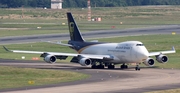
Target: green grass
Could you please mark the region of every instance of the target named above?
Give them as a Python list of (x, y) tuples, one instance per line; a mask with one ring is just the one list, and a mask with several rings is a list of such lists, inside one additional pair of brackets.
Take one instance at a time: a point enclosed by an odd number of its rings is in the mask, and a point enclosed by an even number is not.
[[(178, 6), (148, 6), (150, 7), (145, 6), (145, 7), (141, 6), (135, 7), (123, 7), (101, 8), (92, 8), (92, 18), (102, 17), (102, 21), (100, 22), (88, 22), (87, 19), (87, 9), (83, 10), (79, 8), (75, 9), (49, 10), (51, 9), (43, 10), (45, 9), (23, 9), (24, 18), (20, 18), (20, 17), (22, 13), (22, 9), (0, 9), (0, 28), (19, 28), (17, 29), (12, 31), (12, 29), (8, 29), (4, 30), (0, 29), (0, 31), (3, 31), (3, 34), (0, 35), (0, 37), (8, 36), (27, 35), (41, 34), (62, 33), (67, 33), (68, 31), (66, 15), (67, 10), (68, 11), (72, 11), (74, 17), (77, 22), (79, 27), (82, 32), (85, 31), (103, 30), (107, 30), (112, 29), (112, 25), (116, 27), (113, 29), (119, 29), (134, 28), (145, 27), (161, 25), (176, 24), (180, 24), (180, 15), (179, 10), (180, 12), (180, 7)], [(42, 27), (41, 29), (37, 29), (37, 27)], [(62, 23), (66, 23), (66, 25), (62, 25)], [(120, 25), (120, 23), (121, 22), (124, 24)]]
[(68, 82), (78, 80), (84, 79), (90, 76), (83, 74), (75, 72), (66, 71), (58, 70), (50, 70), (40, 69), (22, 68), (8, 67), (4, 66), (0, 66), (0, 84), (0, 89), (15, 88), (29, 86), (34, 86), (41, 85), (52, 84), (64, 82)]

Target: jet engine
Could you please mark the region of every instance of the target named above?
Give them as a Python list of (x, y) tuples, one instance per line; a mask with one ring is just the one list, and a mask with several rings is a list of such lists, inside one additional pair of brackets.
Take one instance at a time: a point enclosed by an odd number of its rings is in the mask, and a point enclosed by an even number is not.
[(56, 62), (56, 57), (53, 55), (48, 55), (44, 57), (44, 61), (48, 63), (51, 63), (52, 64)]
[(79, 61), (79, 63), (83, 66), (87, 66), (91, 64), (92, 63), (91, 59), (87, 58), (81, 58)]
[(167, 63), (168, 61), (168, 57), (164, 55), (158, 55), (157, 57), (156, 55), (156, 60), (160, 63)]
[(142, 62), (147, 66), (153, 66), (155, 63), (154, 59), (150, 58), (148, 58), (148, 60), (147, 58), (145, 62)]

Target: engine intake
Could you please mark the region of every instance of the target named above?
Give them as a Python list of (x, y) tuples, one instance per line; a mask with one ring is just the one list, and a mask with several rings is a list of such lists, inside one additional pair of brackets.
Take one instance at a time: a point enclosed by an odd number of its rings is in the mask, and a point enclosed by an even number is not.
[(156, 55), (156, 60), (160, 63), (167, 63), (168, 61), (168, 57), (165, 55), (158, 55), (157, 57)]
[(147, 58), (145, 62), (142, 62), (147, 66), (154, 66), (155, 62), (154, 59), (150, 58), (148, 58), (148, 60)]
[(44, 57), (44, 61), (48, 63), (51, 63), (52, 64), (56, 62), (56, 57), (53, 55), (48, 55)]
[(79, 63), (83, 66), (87, 66), (91, 64), (92, 63), (91, 59), (87, 58), (81, 58), (79, 61)]

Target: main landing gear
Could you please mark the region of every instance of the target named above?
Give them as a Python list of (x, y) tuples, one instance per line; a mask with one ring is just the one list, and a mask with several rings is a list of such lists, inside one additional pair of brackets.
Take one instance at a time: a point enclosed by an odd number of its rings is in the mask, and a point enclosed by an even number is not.
[[(119, 67), (122, 69), (127, 69), (128, 67), (128, 66), (124, 64)], [(140, 71), (140, 69), (139, 65), (140, 64), (136, 65), (135, 69), (136, 71)]]
[[(103, 62), (93, 62), (92, 66), (90, 67), (93, 69), (104, 69), (106, 65), (108, 68), (109, 69), (114, 69), (115, 67), (115, 65), (113, 64), (108, 64), (110, 63), (106, 64), (107, 63), (103, 64)], [(123, 64), (119, 67), (122, 69), (127, 69), (129, 67), (127, 65)], [(140, 69), (139, 64), (137, 64), (135, 68), (136, 71), (139, 71)]]
[(107, 63), (103, 64), (103, 62), (94, 62), (91, 67), (93, 69), (104, 69), (106, 65), (108, 68), (109, 69), (114, 69), (115, 67), (115, 65), (113, 64), (105, 64)]
[(93, 69), (104, 69), (104, 64), (101, 63), (101, 62), (97, 65), (95, 61), (94, 65), (93, 63), (91, 67)]
[(108, 69), (114, 69), (116, 67), (114, 65), (110, 64), (108, 65)]
[(124, 64), (119, 67), (122, 69), (127, 69), (128, 67), (128, 66)]
[(92, 65), (91, 68), (94, 69), (104, 69), (104, 65)]

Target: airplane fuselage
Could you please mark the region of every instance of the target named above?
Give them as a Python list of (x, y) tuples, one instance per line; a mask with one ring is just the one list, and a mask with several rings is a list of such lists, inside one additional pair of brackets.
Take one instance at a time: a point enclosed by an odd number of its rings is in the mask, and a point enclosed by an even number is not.
[[(145, 47), (141, 42), (137, 41), (126, 41), (128, 42), (114, 43), (105, 43), (95, 44), (84, 47), (78, 51), (81, 54), (87, 54), (104, 55), (109, 55), (113, 57), (113, 60), (108, 60), (108, 62), (117, 63), (140, 63), (144, 61), (148, 58), (148, 55), (149, 53)], [(104, 62), (106, 62), (105, 60)]]

